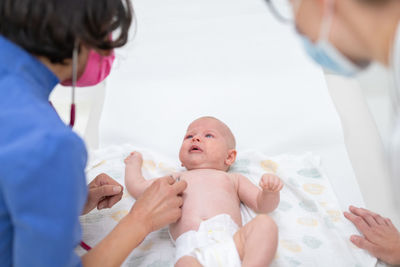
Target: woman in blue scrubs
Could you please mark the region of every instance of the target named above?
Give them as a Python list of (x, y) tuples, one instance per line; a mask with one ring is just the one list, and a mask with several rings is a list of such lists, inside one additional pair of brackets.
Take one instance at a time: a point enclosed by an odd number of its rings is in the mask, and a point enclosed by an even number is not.
[[(179, 219), (181, 215), (182, 193), (186, 186), (186, 182), (176, 182), (172, 177), (166, 177), (150, 187), (109, 235), (80, 259), (73, 251), (81, 239), (81, 229), (79, 223), (79, 216), (95, 208), (109, 208), (121, 199), (123, 187), (106, 175), (99, 175), (87, 188), (84, 171), (87, 159), (87, 152), (82, 139), (63, 123), (49, 102), (49, 94), (59, 82), (71, 83), (75, 86), (94, 85), (106, 77), (112, 64), (113, 49), (126, 44), (133, 14), (130, 0), (0, 0), (0, 190), (0, 266), (119, 266), (134, 248), (138, 246), (147, 234)], [(111, 38), (111, 34), (116, 31), (118, 36)]]
[[(389, 153), (392, 169), (393, 180), (399, 187), (400, 183), (400, 86), (400, 0), (266, 0), (274, 14), (282, 21), (295, 23), (299, 36), (302, 40), (306, 51), (316, 62), (329, 71), (346, 76), (353, 76), (362, 71), (373, 61), (381, 63), (392, 71), (397, 88), (393, 93), (394, 127)], [(363, 236), (354, 235), (350, 239), (356, 246), (367, 250), (373, 255), (389, 264), (400, 265), (400, 234), (390, 220), (368, 210), (354, 207), (350, 207), (348, 212), (344, 213), (345, 217), (356, 225)]]

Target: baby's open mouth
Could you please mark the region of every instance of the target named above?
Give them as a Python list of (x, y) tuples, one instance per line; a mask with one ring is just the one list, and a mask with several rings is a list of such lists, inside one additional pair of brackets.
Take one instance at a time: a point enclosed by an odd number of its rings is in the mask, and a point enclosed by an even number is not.
[(198, 146), (194, 145), (190, 147), (189, 152), (202, 152), (202, 149)]

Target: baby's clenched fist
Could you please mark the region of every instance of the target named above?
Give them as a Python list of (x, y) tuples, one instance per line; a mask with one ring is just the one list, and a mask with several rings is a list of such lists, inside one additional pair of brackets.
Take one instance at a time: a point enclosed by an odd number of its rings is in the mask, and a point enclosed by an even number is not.
[(282, 189), (284, 184), (283, 183), (281, 179), (277, 176), (273, 174), (264, 174), (261, 179), (259, 185), (261, 187), (263, 191), (272, 192), (278, 192)]

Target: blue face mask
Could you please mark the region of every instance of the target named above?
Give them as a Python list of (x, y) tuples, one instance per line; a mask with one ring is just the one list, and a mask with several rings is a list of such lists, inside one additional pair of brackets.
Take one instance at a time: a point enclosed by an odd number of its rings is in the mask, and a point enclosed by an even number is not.
[(318, 41), (315, 45), (307, 36), (300, 35), (303, 45), (308, 55), (317, 63), (322, 67), (327, 70), (340, 75), (349, 77), (354, 76), (364, 69), (363, 68), (355, 64), (348, 59), (343, 55), (332, 45), (327, 41), (322, 40)]
[(321, 26), (319, 40), (315, 44), (307, 37), (300, 33), (299, 34), (302, 41), (304, 47), (308, 55), (317, 63), (325, 69), (339, 75), (346, 76), (354, 76), (360, 72), (368, 66), (368, 63), (361, 65), (357, 65), (351, 61), (345, 56), (333, 45), (329, 41), (329, 35), (331, 28), (333, 12), (333, 0), (331, 0), (328, 4)]

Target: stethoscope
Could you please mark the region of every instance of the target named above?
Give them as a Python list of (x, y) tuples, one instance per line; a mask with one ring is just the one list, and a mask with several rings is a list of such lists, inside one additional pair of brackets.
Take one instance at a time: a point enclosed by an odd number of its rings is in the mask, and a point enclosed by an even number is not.
[(72, 129), (74, 127), (75, 123), (76, 112), (75, 97), (75, 92), (77, 79), (77, 75), (78, 55), (78, 45), (77, 40), (74, 45), (73, 55), (72, 70), (72, 89), (70, 113), (70, 120), (69, 125)]
[[(72, 90), (70, 112), (70, 117), (69, 126), (71, 129), (73, 128), (75, 124), (76, 112), (75, 95), (75, 91), (77, 78), (77, 60), (78, 56), (77, 45), (75, 44), (73, 52), (72, 74)], [(55, 109), (51, 101), (49, 99), (49, 104)]]
[[(78, 45), (76, 41), (75, 43), (73, 52), (72, 73), (72, 91), (71, 96), (70, 117), (69, 126), (72, 130), (75, 124), (76, 114), (75, 93), (77, 78), (77, 73), (78, 51), (77, 47)], [(91, 250), (91, 247), (88, 245), (83, 241), (82, 242), (81, 240), (80, 245), (83, 249), (87, 251)], [(51, 102), (50, 103), (52, 106)]]

